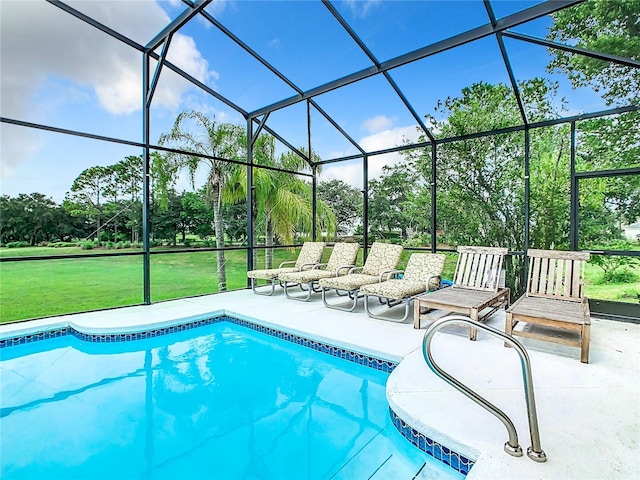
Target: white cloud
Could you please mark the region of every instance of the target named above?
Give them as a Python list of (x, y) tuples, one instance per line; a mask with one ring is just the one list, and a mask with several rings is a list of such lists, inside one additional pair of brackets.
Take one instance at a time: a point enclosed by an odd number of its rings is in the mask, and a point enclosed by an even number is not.
[(324, 181), (333, 180), (341, 180), (350, 185), (359, 189), (362, 189), (362, 177), (363, 169), (361, 160), (357, 161), (350, 161), (343, 164), (341, 163), (330, 164), (324, 167), (320, 176), (320, 180)]
[[(375, 134), (364, 137), (359, 142), (363, 149), (369, 152), (377, 151), (402, 145), (408, 139), (412, 144), (418, 141), (420, 133), (414, 125), (384, 130)], [(325, 180), (338, 179), (358, 188), (362, 188), (362, 176), (363, 170), (361, 161), (348, 161), (343, 164), (339, 163), (330, 164), (323, 169), (321, 179)], [(385, 165), (394, 165), (404, 159), (404, 155), (400, 152), (369, 156), (368, 172), (369, 180), (379, 178)]]
[[(34, 2), (2, 0), (1, 31), (2, 56), (1, 109), (4, 117), (47, 123), (42, 117), (42, 104), (34, 104), (34, 97), (42, 87), (53, 79), (61, 79), (88, 91), (93, 91), (101, 108), (114, 115), (130, 114), (141, 109), (142, 97), (141, 67), (142, 57), (140, 53), (46, 2)], [(171, 20), (157, 2), (121, 1), (117, 2), (79, 2), (72, 4), (84, 13), (99, 19), (110, 27), (134, 38), (152, 38)], [(207, 83), (217, 78), (217, 73), (210, 71), (207, 61), (201, 56), (192, 38), (178, 33), (174, 35), (168, 58), (200, 81)], [(192, 86), (176, 74), (165, 68), (154, 98), (154, 105), (174, 110), (179, 106), (183, 95)], [(34, 148), (24, 148), (24, 143), (20, 146), (2, 146), (3, 176), (13, 171), (17, 165), (34, 153)], [(65, 105), (58, 105), (61, 115)], [(14, 139), (3, 138), (3, 144)], [(14, 152), (11, 156), (4, 156), (9, 151)]]
[(381, 150), (402, 145), (405, 139), (415, 143), (419, 137), (419, 133), (414, 125), (411, 126), (399, 127), (384, 130), (360, 139), (359, 144), (368, 152)]
[(395, 119), (390, 118), (384, 115), (378, 115), (366, 120), (362, 123), (361, 128), (368, 133), (373, 134), (389, 129), (393, 126)]
[(381, 3), (381, 0), (347, 0), (346, 2), (355, 18), (362, 18), (366, 17), (370, 9)]

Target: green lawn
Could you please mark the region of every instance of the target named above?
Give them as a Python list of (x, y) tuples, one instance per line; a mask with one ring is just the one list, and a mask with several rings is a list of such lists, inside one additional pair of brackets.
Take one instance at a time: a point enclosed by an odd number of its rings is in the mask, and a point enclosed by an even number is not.
[[(143, 256), (110, 257), (76, 259), (72, 258), (36, 261), (7, 262), (0, 264), (0, 323), (32, 318), (121, 306), (135, 305), (143, 303)], [(178, 254), (157, 254), (151, 256), (151, 302), (217, 292), (216, 252), (191, 252)], [(227, 289), (245, 288), (246, 284), (246, 251), (226, 251)], [(284, 250), (277, 250), (274, 263), (296, 258), (297, 254)], [(24, 256), (36, 254), (50, 255), (42, 252), (46, 246), (12, 250), (31, 250), (31, 252), (19, 252)]]
[[(0, 264), (0, 322), (5, 322), (121, 306), (141, 304), (143, 300), (143, 279), (142, 256), (83, 258), (64, 258), (64, 254), (112, 252), (98, 249), (83, 251), (75, 247), (67, 248), (29, 247), (10, 249), (0, 249), (2, 256), (26, 256), (61, 255), (60, 259), (37, 261), (5, 262)], [(217, 292), (216, 252), (202, 252), (151, 254), (151, 298), (152, 302)], [(586, 282), (585, 293), (589, 298), (633, 302), (637, 302), (640, 291), (640, 282), (621, 284), (598, 284), (603, 272), (598, 266), (588, 264), (586, 270)], [(242, 250), (226, 252), (227, 289), (231, 290), (246, 287), (246, 252)], [(280, 249), (275, 252), (274, 265), (297, 258), (297, 252)], [(455, 269), (456, 255), (448, 255), (443, 278), (451, 279)], [(404, 268), (411, 252), (404, 251), (398, 268)], [(326, 248), (324, 262), (331, 252)], [(362, 265), (362, 250), (357, 264)], [(262, 250), (258, 256), (262, 264)]]

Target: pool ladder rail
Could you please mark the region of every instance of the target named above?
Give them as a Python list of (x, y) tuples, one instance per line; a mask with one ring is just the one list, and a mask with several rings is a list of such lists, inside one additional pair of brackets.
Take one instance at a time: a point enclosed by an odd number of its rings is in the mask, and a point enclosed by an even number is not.
[(527, 450), (527, 456), (534, 461), (539, 463), (546, 462), (547, 458), (545, 452), (541, 449), (530, 362), (528, 354), (521, 343), (511, 336), (499, 330), (461, 315), (449, 315), (438, 320), (431, 325), (425, 334), (422, 347), (423, 355), (428, 366), (434, 373), (479, 405), (497, 417), (505, 426), (508, 432), (509, 439), (504, 446), (505, 452), (518, 458), (523, 455), (522, 449), (519, 444), (516, 429), (509, 417), (502, 411), (484, 398), (456, 379), (437, 365), (432, 356), (430, 346), (434, 335), (441, 329), (451, 324), (464, 325), (483, 331), (502, 340), (511, 346), (518, 352), (521, 362), (528, 415), (528, 419), (531, 441), (531, 445)]

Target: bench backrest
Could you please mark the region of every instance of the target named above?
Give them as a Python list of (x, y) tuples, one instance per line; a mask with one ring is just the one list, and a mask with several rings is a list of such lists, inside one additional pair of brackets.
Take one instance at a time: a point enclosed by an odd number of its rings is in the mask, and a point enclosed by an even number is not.
[(552, 298), (575, 301), (582, 301), (583, 295), (584, 273), (585, 262), (589, 260), (590, 256), (588, 252), (545, 250), (530, 249), (527, 253), (529, 257), (529, 269), (527, 287), (527, 296), (531, 296)]
[(453, 287), (459, 287), (471, 289), (496, 292), (498, 290), (500, 278), (504, 257), (509, 249), (500, 247), (489, 247), (461, 246), (457, 248), (459, 255), (454, 276)]

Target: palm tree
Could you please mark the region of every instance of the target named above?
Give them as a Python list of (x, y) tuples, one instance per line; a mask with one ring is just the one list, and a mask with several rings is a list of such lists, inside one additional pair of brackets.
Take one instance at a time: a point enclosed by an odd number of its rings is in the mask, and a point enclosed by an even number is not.
[[(180, 150), (194, 154), (169, 152), (165, 157), (175, 172), (186, 169), (190, 176), (193, 185), (195, 181), (195, 174), (200, 166), (205, 165), (208, 169), (207, 181), (205, 186), (206, 200), (213, 209), (213, 226), (217, 248), (224, 249), (224, 229), (221, 216), (222, 190), (236, 166), (222, 159), (241, 159), (244, 151), (243, 140), (244, 129), (238, 125), (219, 123), (202, 113), (195, 111), (185, 111), (178, 116), (171, 131), (160, 136), (159, 143)], [(223, 250), (217, 250), (217, 274), (219, 291), (226, 291), (225, 255)], [(198, 155), (207, 155), (203, 157)]]
[[(257, 224), (259, 218), (264, 225), (265, 239), (265, 268), (271, 268), (273, 264), (273, 247), (276, 236), (283, 244), (292, 244), (296, 232), (310, 232), (312, 228), (312, 190), (310, 185), (293, 174), (274, 170), (255, 168), (254, 179), (256, 208), (252, 208), (253, 224)], [(308, 166), (304, 159), (292, 152), (288, 152), (275, 159), (275, 139), (269, 135), (260, 135), (254, 144), (254, 160), (257, 165), (276, 167), (292, 171), (299, 171)], [(236, 169), (224, 192), (224, 201), (237, 202), (246, 199), (247, 169), (243, 167)], [(317, 201), (318, 227), (333, 233), (336, 227), (335, 215), (325, 202)], [(257, 254), (254, 250), (253, 264), (257, 264)]]

